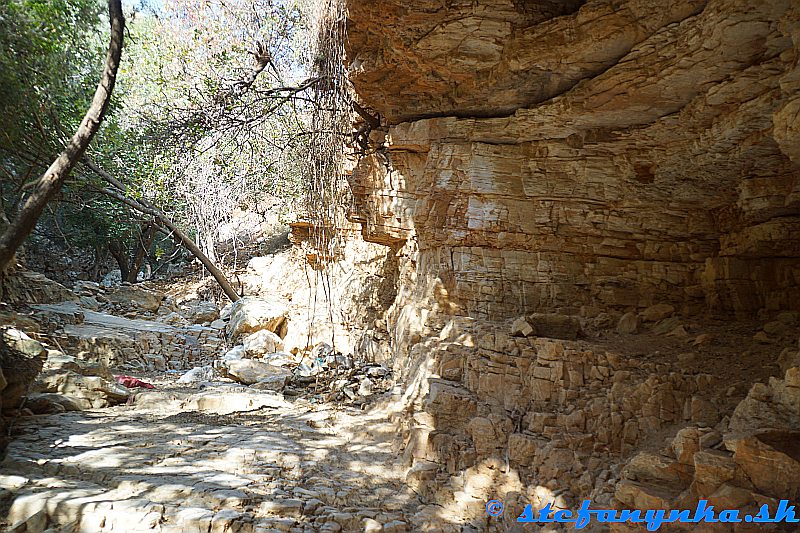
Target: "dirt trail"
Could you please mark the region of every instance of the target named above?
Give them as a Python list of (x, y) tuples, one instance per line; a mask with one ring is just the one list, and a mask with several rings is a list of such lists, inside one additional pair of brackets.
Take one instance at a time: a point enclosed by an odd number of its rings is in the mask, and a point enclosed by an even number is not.
[(159, 390), (138, 393), (133, 405), (21, 419), (0, 476), (0, 497), (10, 503), (7, 527), (12, 531), (42, 531), (57, 525), (56, 531), (266, 532), (271, 531), (405, 531), (413, 528), (408, 518), (422, 505), (403, 482), (404, 469), (397, 463), (395, 434), (379, 413), (318, 407), (299, 399), (293, 405), (277, 395), (230, 387), (190, 393), (164, 390), (163, 383)]

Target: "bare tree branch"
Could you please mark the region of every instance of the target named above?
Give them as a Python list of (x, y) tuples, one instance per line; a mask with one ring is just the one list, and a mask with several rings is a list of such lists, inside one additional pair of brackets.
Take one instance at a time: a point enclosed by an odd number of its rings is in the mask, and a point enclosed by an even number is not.
[(115, 190), (109, 189), (103, 189), (103, 193), (116, 199), (136, 210), (152, 216), (174, 233), (180, 241), (205, 267), (214, 278), (231, 301), (238, 301), (240, 297), (225, 275), (197, 246), (192, 239), (184, 233), (159, 209), (143, 198), (135, 200), (125, 196), (126, 186), (120, 181), (94, 163), (88, 156), (84, 156), (83, 163), (105, 181), (113, 186)]

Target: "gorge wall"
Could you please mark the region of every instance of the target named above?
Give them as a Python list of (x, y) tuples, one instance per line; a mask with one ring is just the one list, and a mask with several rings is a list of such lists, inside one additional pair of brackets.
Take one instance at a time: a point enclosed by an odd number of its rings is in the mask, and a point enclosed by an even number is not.
[(550, 308), (577, 313), (583, 307), (643, 308), (664, 300), (687, 312), (714, 311), (748, 313), (762, 309), (800, 309), (800, 111), (798, 55), (798, 5), (790, 1), (715, 1), (469, 2), (349, 2), (349, 75), (361, 100), (382, 115), (386, 127), (385, 151), (363, 161), (352, 177), (366, 240), (385, 243), (415, 242), (417, 283), (433, 294), (438, 283), (457, 314), (502, 318)]
[[(413, 2), (348, 0), (348, 72), (362, 106), (380, 115), (381, 127), (370, 132), (374, 153), (360, 160), (349, 180), (355, 197), (351, 220), (361, 223), (364, 240), (386, 245), (397, 259), (397, 293), (385, 320), (407, 387), (402, 407), (412, 487), (456, 516), (482, 518), (486, 498), (516, 494), (520, 503), (583, 497), (640, 508), (685, 506), (701, 497), (738, 508), (786, 495), (796, 489), (756, 482), (800, 466), (796, 459), (754, 437), (767, 426), (779, 432), (765, 439), (775, 443), (800, 429), (800, 390), (795, 387), (800, 288), (800, 5), (793, 1), (689, 0), (664, 3), (654, 0)], [(759, 336), (725, 337), (732, 330), (709, 332), (691, 321), (718, 318), (765, 323)], [(590, 332), (613, 330), (622, 314), (647, 325), (645, 338), (623, 337), (616, 344)], [(524, 316), (535, 331), (522, 334), (508, 325)]]

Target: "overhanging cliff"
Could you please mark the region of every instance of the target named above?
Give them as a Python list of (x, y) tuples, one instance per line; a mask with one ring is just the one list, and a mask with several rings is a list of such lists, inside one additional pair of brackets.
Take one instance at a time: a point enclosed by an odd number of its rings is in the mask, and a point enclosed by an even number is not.
[(685, 312), (712, 311), (750, 313), (759, 309), (800, 309), (800, 71), (798, 61), (800, 7), (790, 1), (574, 2), (405, 2), (349, 0), (349, 65), (351, 79), (362, 102), (380, 113), (387, 127), (388, 159), (381, 154), (362, 160), (353, 177), (359, 215), (367, 240), (388, 243), (416, 242), (416, 290), (432, 294), (443, 287), (452, 312), (501, 319), (539, 310), (591, 313), (593, 308), (640, 308), (666, 300)]

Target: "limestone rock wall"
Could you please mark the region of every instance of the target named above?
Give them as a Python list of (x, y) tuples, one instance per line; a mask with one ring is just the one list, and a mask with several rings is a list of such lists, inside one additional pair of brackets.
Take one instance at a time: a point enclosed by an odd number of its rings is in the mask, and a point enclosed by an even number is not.
[[(386, 322), (406, 388), (397, 420), (405, 426), (408, 481), (417, 492), (453, 516), (485, 520), (483, 505), (491, 496), (503, 499), (510, 514), (518, 503), (557, 500), (567, 508), (579, 497), (643, 508), (681, 505), (714, 493), (731, 506), (750, 504), (759, 488), (740, 483), (734, 466), (715, 485), (704, 478), (706, 450), (745, 458), (748, 450), (734, 451), (731, 422), (745, 416), (733, 409), (752, 385), (775, 374), (780, 342), (796, 343), (800, 288), (800, 5), (790, 0), (709, 0), (665, 2), (650, 0), (412, 2), (348, 0), (348, 68), (361, 105), (381, 115), (382, 127), (370, 133), (375, 153), (360, 160), (350, 180), (355, 199), (351, 219), (360, 223), (365, 240), (385, 245), (397, 258), (397, 291)], [(514, 318), (544, 313), (590, 331), (612, 327), (623, 312), (635, 322), (649, 309), (670, 309), (637, 345), (624, 337), (616, 347), (539, 330), (531, 338), (510, 336)], [(732, 337), (726, 350), (691, 322), (709, 314), (786, 324), (787, 336), (745, 333), (754, 324), (719, 332)], [(659, 348), (661, 335), (686, 336), (692, 330), (694, 345), (675, 339)], [(661, 453), (636, 455), (674, 437), (675, 445)]]
[(452, 4), (348, 1), (350, 75), (361, 100), (383, 116), (385, 149), (359, 163), (352, 180), (357, 202), (353, 217), (363, 223), (365, 239), (386, 244), (413, 243), (408, 256), (415, 266), (414, 292), (446, 299), (449, 312), (494, 319), (547, 309), (576, 313), (598, 307), (631, 308), (668, 300), (684, 312), (719, 311), (747, 314), (759, 309), (797, 309), (800, 304), (800, 162), (798, 38), (800, 7), (788, 0), (750, 2), (729, 0), (662, 2), (647, 0), (620, 2), (456, 2)]

